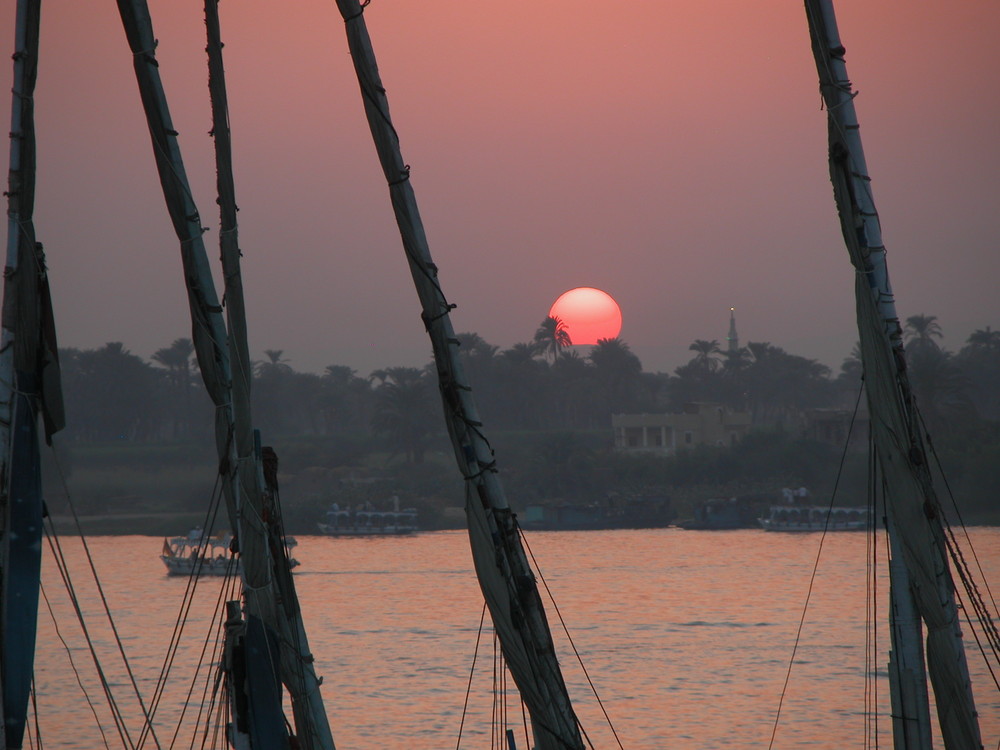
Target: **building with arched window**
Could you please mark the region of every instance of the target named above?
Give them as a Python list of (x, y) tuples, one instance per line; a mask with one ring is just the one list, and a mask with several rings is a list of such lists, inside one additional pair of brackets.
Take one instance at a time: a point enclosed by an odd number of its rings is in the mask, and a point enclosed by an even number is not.
[(672, 455), (679, 450), (700, 445), (730, 446), (740, 441), (750, 428), (751, 416), (749, 412), (734, 411), (718, 403), (694, 402), (685, 405), (681, 413), (632, 414), (612, 414), (615, 449), (620, 451), (651, 452)]

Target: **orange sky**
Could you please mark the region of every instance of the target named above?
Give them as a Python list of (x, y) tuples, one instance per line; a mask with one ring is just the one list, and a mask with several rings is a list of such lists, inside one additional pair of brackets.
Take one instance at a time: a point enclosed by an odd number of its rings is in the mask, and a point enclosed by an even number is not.
[[(801, 2), (641, 0), (617, 5), (554, 0), (516, 7), (498, 0), (468, 2), (374, 0), (365, 13), (431, 245), (458, 331), (474, 331), (501, 348), (529, 339), (557, 296), (574, 285), (604, 288), (619, 301), (626, 322), (621, 334), (650, 370), (669, 370), (689, 359), (692, 339), (726, 339), (729, 307), (735, 304), (741, 340), (766, 341), (837, 367), (855, 340), (850, 266), (840, 240), (825, 163), (825, 128)], [(221, 4), (253, 355), (280, 347), (296, 370), (346, 363), (363, 375), (380, 366), (425, 363), (430, 351), (367, 130), (340, 20), (332, 2), (229, 1)], [(1000, 27), (1000, 5), (992, 0), (849, 0), (837, 4), (870, 169), (901, 315), (937, 314), (952, 350), (976, 327), (999, 327), (1000, 152), (996, 90), (999, 68), (989, 34)], [(39, 174), (36, 226), (48, 252), (62, 346), (94, 347), (118, 339), (143, 357), (189, 332), (178, 253), (162, 201), (127, 48), (114, 4), (45, 0), (38, 90)], [(200, 1), (151, 2), (163, 78), (203, 222), (217, 224)], [(13, 3), (0, 18), (0, 41), (12, 45)], [(0, 89), (10, 90), (10, 63), (1, 70)], [(217, 235), (214, 229), (206, 238), (214, 259)]]

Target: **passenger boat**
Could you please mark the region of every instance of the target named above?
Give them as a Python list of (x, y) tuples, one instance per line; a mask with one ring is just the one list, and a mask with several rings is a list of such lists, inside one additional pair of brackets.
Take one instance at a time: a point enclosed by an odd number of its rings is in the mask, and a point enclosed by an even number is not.
[[(164, 538), (162, 550), (160, 557), (167, 569), (168, 576), (208, 575), (213, 576), (238, 575), (241, 571), (240, 560), (231, 554), (233, 536), (227, 532), (214, 537), (205, 537), (199, 529), (195, 529), (186, 536)], [(290, 549), (298, 544), (294, 537), (285, 537), (285, 549)], [(290, 569), (296, 567), (301, 563), (289, 556), (288, 561)]]
[(321, 533), (330, 536), (362, 536), (407, 535), (418, 531), (416, 508), (400, 508), (398, 496), (392, 496), (392, 510), (378, 510), (370, 502), (353, 509), (341, 506), (337, 503), (332, 504), (325, 517), (325, 521), (317, 524)]
[(767, 531), (801, 532), (824, 531), (862, 531), (869, 528), (870, 514), (867, 507), (835, 507), (815, 505), (799, 506), (775, 505), (770, 507), (769, 516), (758, 519), (761, 527)]

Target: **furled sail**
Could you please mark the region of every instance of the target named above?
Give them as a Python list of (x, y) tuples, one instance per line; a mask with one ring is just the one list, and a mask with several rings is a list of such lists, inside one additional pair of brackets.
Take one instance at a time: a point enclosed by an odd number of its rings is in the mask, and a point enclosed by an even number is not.
[[(228, 317), (231, 328), (228, 335), (207, 259), (200, 218), (190, 190), (155, 59), (155, 40), (146, 0), (119, 0), (118, 6), (134, 60), (134, 66), (168, 211), (179, 240), (192, 323), (194, 344), (203, 380), (216, 408), (216, 441), (230, 521), (237, 535), (242, 564), (246, 618), (244, 653), (250, 665), (247, 684), (271, 695), (274, 676), (279, 676), (290, 692), (295, 717), (298, 746), (305, 748), (329, 748), (333, 746), (292, 584), (283, 556), (270, 493), (266, 492), (249, 413), (250, 369), (239, 267), (228, 126), (215, 2), (206, 3), (216, 140), (218, 149), (220, 202), (223, 218), (222, 234)], [(254, 700), (253, 721), (259, 726), (248, 734), (259, 737), (259, 747), (290, 747), (280, 707), (275, 701)], [(279, 674), (255, 675), (277, 663)], [(280, 658), (273, 658), (276, 647)]]
[(35, 175), (34, 87), (37, 78), (40, 0), (19, 0), (17, 4), (9, 176), (8, 181), (8, 234), (3, 286), (2, 329), (0, 336), (0, 694), (2, 701), (0, 748), (21, 748), (24, 736), (33, 670), (40, 573), (43, 508), (38, 427), (39, 414), (43, 419), (46, 442), (64, 425), (54, 325), (42, 246), (36, 240), (33, 218)]
[[(241, 496), (258, 499), (247, 504), (256, 510), (241, 517), (241, 529), (253, 523), (257, 528), (248, 537), (256, 541), (263, 540), (271, 546), (274, 563), (274, 588), (280, 598), (284, 643), (280, 651), (282, 678), (290, 687), (299, 747), (333, 749), (334, 745), (310, 651), (297, 596), (286, 557), (275, 549), (284, 543), (280, 520), (269, 501), (274, 493), (273, 483), (265, 481), (266, 469), (261, 459), (252, 424), (250, 398), (253, 369), (249, 351), (241, 270), (228, 108), (218, 7), (218, 0), (205, 0), (206, 25), (208, 34), (209, 88), (211, 97), (216, 158), (218, 202), (220, 207), (220, 241), (226, 305), (233, 413), (232, 445), (236, 455), (236, 474)], [(272, 591), (259, 592), (251, 587), (245, 597), (274, 596)], [(263, 609), (266, 605), (262, 602), (249, 610)], [(269, 513), (272, 521), (266, 525), (263, 520)]]
[(409, 170), (402, 158), (363, 15), (364, 5), (357, 0), (336, 0), (345, 21), (347, 36), (370, 128), (389, 190), (406, 257), (422, 308), (422, 317), (432, 344), (446, 421), (459, 467), (466, 481), (466, 503), (471, 547), (478, 577), (510, 670), (532, 719), (536, 750), (583, 748), (581, 734), (553, 647), (551, 635), (534, 576), (521, 543), (519, 530), (497, 475), (492, 451), (483, 434), (473, 398), (458, 356), (458, 343), (448, 314), (453, 306), (445, 299), (431, 256), (409, 177)]
[[(982, 745), (965, 656), (939, 506), (925, 452), (925, 442), (907, 376), (902, 337), (889, 278), (879, 222), (872, 195), (844, 53), (830, 0), (806, 0), (805, 4), (821, 91), (827, 109), (831, 176), (843, 234), (856, 274), (856, 305), (869, 411), (878, 461), (884, 477), (888, 523), (893, 553), (903, 560), (907, 581), (893, 580), (894, 597), (909, 597), (927, 630), (926, 643), (927, 666), (936, 699), (941, 734), (947, 749), (978, 748)], [(915, 748), (929, 746), (929, 731), (906, 727), (907, 722), (895, 722), (897, 747)], [(903, 702), (921, 713), (920, 701), (909, 697)], [(894, 694), (894, 714), (901, 709)], [(894, 650), (906, 647), (894, 641)], [(919, 723), (920, 715), (908, 717)]]

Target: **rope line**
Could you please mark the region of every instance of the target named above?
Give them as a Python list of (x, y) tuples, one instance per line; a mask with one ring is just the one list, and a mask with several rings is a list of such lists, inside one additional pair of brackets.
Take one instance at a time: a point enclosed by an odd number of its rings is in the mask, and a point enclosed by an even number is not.
[[(520, 534), (524, 547), (534, 565), (538, 576), (547, 594), (564, 632), (595, 698), (619, 747), (623, 749), (621, 741), (603, 702), (593, 682), (566, 624), (553, 595), (523, 534)], [(590, 747), (594, 747), (587, 733), (581, 723), (576, 719), (580, 730)], [(515, 517), (514, 524), (518, 525)]]
[(456, 750), (460, 749), (462, 734), (467, 713), (473, 678), (478, 654), (479, 646), (484, 626), (487, 605), (485, 599), (482, 610), (470, 672), (460, 722)]
[(784, 701), (790, 681), (794, 661), (800, 642), (818, 570), (823, 548), (825, 542), (835, 500), (842, 476), (851, 436), (860, 406), (864, 386), (863, 382), (859, 390), (842, 452), (834, 486), (831, 492), (829, 505), (807, 589), (805, 601), (802, 610), (777, 707), (768, 749), (773, 749)]

